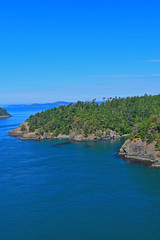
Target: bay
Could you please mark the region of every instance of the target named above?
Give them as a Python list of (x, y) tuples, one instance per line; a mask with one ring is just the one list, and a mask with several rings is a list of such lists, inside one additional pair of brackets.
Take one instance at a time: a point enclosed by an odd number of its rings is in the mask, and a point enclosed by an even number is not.
[(11, 113), (13, 117), (0, 120), (0, 239), (5, 240), (96, 240), (120, 240), (124, 239), (137, 240), (156, 240), (160, 239), (160, 231), (159, 227), (160, 217), (160, 169), (154, 169), (124, 161), (117, 156), (118, 150), (125, 140), (98, 142), (72, 143), (66, 144), (67, 140), (54, 140), (40, 142), (32, 141), (22, 141), (18, 138), (15, 138), (8, 135), (8, 131), (15, 128), (26, 119), (29, 115), (46, 109), (44, 108), (29, 108), (6, 109)]

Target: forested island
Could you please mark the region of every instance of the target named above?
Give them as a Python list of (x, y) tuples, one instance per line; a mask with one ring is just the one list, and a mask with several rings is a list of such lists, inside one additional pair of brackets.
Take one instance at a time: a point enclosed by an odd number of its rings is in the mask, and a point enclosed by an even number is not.
[(7, 111), (6, 109), (2, 108), (0, 108), (0, 119), (3, 119), (11, 117), (11, 116)]
[[(126, 158), (144, 158), (145, 161), (148, 160), (154, 163), (160, 160), (160, 95), (153, 96), (145, 94), (144, 96), (138, 97), (140, 96), (121, 98), (109, 98), (105, 100), (100, 104), (99, 104), (94, 100), (90, 102), (88, 101), (85, 102), (79, 101), (75, 104), (70, 104), (67, 106), (61, 106), (58, 108), (53, 108), (31, 116), (16, 129), (9, 132), (12, 136), (21, 136), (22, 139), (40, 139), (63, 138), (68, 138), (77, 141), (89, 141), (104, 140), (114, 138), (119, 138), (126, 135), (129, 138), (121, 148), (120, 155)], [(132, 150), (131, 152), (130, 146), (132, 146)], [(148, 146), (151, 146), (148, 151)]]

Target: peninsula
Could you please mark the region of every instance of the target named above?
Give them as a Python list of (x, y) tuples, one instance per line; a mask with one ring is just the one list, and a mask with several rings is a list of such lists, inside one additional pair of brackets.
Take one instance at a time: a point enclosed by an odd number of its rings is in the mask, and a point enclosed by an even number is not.
[(5, 110), (7, 109), (1, 108), (0, 109), (0, 119), (3, 119), (11, 117), (11, 115)]
[(19, 136), (23, 139), (29, 139), (40, 140), (56, 138), (66, 138), (78, 141), (91, 141), (104, 140), (123, 137), (124, 136), (128, 136), (128, 138), (120, 150), (120, 156), (126, 159), (132, 159), (149, 161), (153, 166), (159, 166), (160, 158), (160, 95), (153, 96), (145, 94), (144, 96), (138, 97), (140, 96), (121, 98), (109, 98), (100, 104), (99, 104), (94, 100), (90, 102), (89, 101), (83, 102), (79, 101), (75, 104), (70, 104), (66, 106), (61, 106), (58, 108), (49, 109), (43, 112), (32, 115), (16, 129), (9, 132), (12, 136)]

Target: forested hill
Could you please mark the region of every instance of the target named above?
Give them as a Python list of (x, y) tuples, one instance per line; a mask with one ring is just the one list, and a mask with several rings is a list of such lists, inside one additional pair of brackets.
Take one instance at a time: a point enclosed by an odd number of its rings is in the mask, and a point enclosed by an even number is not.
[(0, 118), (6, 117), (10, 117), (11, 115), (5, 110), (7, 109), (1, 108), (0, 109)]
[(83, 102), (79, 101), (75, 104), (70, 104), (67, 106), (61, 106), (58, 108), (49, 109), (44, 112), (32, 115), (27, 119), (29, 127), (29, 131), (32, 132), (37, 131), (41, 134), (46, 133), (51, 133), (55, 136), (62, 134), (68, 135), (75, 130), (78, 134), (84, 134), (87, 138), (88, 134), (90, 134), (94, 133), (94, 134), (98, 131), (106, 132), (110, 130), (113, 130), (119, 134), (131, 134), (131, 138), (140, 137), (148, 141), (152, 141), (156, 139), (160, 138), (160, 95), (153, 96), (145, 94), (145, 95), (140, 97), (136, 96), (135, 97), (117, 98), (110, 98), (103, 102), (104, 103), (99, 104), (94, 100), (91, 102)]

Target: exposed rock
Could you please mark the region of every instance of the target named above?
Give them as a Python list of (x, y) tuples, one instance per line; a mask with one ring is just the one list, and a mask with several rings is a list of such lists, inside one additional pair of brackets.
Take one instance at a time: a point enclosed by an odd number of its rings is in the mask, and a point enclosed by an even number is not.
[[(24, 135), (29, 133), (29, 129), (28, 124), (27, 122), (23, 122), (19, 127), (13, 130), (9, 131), (9, 134), (16, 137), (22, 137)], [(22, 129), (22, 126), (24, 126), (26, 130), (24, 131), (20, 130)]]
[(145, 141), (140, 140), (142, 139), (135, 139), (131, 141), (130, 139), (129, 139), (125, 141), (120, 150), (119, 155), (123, 158), (127, 160), (135, 161), (133, 160), (148, 162), (150, 163), (150, 166), (155, 167), (160, 167), (160, 159), (159, 154), (160, 152), (155, 150), (155, 143), (148, 143)]
[(9, 134), (16, 137), (21, 137), (22, 140), (36, 140), (55, 139), (69, 139), (75, 141), (98, 141), (103, 140), (116, 139), (122, 137), (115, 132), (109, 129), (107, 133), (104, 131), (97, 131), (93, 134), (89, 134), (86, 137), (84, 133), (80, 134), (79, 135), (77, 131), (74, 131), (72, 132), (68, 135), (59, 134), (58, 136), (55, 136), (51, 133), (45, 133), (41, 134), (37, 131), (33, 132), (30, 132), (29, 129), (28, 122), (23, 122), (19, 127), (15, 129), (10, 131)]

